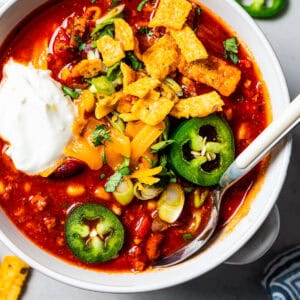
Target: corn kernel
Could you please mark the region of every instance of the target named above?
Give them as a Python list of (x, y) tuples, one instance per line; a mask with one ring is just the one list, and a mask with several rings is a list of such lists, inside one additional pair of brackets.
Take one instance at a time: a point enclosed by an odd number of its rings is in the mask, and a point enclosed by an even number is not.
[(122, 214), (122, 210), (119, 206), (115, 205), (112, 206), (112, 210), (116, 215), (120, 216)]
[(244, 123), (241, 123), (238, 129), (237, 136), (238, 140), (242, 140), (249, 139), (251, 136), (250, 127), (248, 123), (246, 122), (242, 122)]
[(135, 244), (138, 245), (142, 242), (142, 239), (139, 238), (135, 238), (134, 241)]
[(24, 182), (24, 190), (26, 193), (30, 192), (32, 185), (30, 182), (26, 182), (25, 184)]
[(147, 209), (150, 211), (152, 211), (156, 209), (157, 207), (157, 202), (155, 201), (148, 201), (147, 204)]
[(94, 194), (94, 195), (98, 198), (105, 200), (110, 200), (111, 198), (111, 194), (105, 191), (104, 187), (100, 186), (99, 186), (95, 189)]
[(85, 194), (85, 187), (82, 185), (70, 185), (68, 186), (66, 191), (69, 196), (74, 196), (72, 197), (81, 196), (84, 192)]
[(3, 195), (5, 191), (5, 186), (3, 182), (1, 180), (0, 183), (0, 195)]

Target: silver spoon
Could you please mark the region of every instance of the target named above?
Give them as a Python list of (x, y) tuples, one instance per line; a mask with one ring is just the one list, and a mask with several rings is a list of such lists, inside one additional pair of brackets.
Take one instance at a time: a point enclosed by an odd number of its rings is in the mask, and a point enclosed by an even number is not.
[(155, 267), (165, 267), (177, 264), (187, 259), (201, 249), (208, 241), (212, 236), (217, 226), (219, 217), (220, 208), (223, 196), (226, 191), (230, 187), (245, 175), (283, 138), (300, 122), (300, 94), (288, 106), (286, 110), (282, 113), (280, 117), (273, 122), (240, 154), (228, 168), (220, 179), (218, 186), (212, 193), (213, 205), (211, 212), (210, 218), (206, 226), (194, 240), (174, 253), (157, 261), (152, 265)]

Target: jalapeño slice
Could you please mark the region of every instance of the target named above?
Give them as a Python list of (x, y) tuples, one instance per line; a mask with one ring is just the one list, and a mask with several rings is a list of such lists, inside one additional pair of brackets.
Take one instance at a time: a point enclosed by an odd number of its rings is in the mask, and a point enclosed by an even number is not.
[(122, 224), (115, 214), (105, 207), (97, 204), (90, 204), (84, 204), (77, 207), (71, 212), (66, 221), (65, 234), (67, 243), (73, 254), (83, 261), (89, 263), (104, 262), (112, 259), (116, 257), (123, 245), (124, 239), (124, 229)]
[(173, 170), (188, 181), (195, 184), (203, 186), (209, 186), (216, 185), (224, 172), (234, 159), (235, 151), (233, 134), (227, 122), (222, 118), (215, 114), (202, 118), (196, 118), (185, 121), (179, 125), (171, 138), (175, 141), (171, 146), (169, 160)]
[(267, 0), (253, 0), (248, 4), (244, 3), (247, 1), (243, 0), (236, 0), (249, 14), (250, 15), (255, 18), (266, 19), (274, 17), (278, 15), (283, 11), (287, 4), (286, 0), (271, 0), (269, 4)]

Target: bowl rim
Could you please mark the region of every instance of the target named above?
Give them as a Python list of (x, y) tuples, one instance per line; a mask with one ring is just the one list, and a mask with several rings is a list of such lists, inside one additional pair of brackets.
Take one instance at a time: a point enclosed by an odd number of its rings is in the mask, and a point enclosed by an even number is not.
[[(172, 277), (172, 281), (168, 279), (157, 283), (157, 281), (137, 286), (115, 286), (91, 283), (83, 280), (79, 280), (50, 269), (37, 261), (33, 258), (25, 254), (0, 228), (0, 240), (13, 252), (35, 269), (48, 276), (54, 279), (78, 288), (101, 292), (124, 293), (129, 293), (144, 292), (158, 290), (180, 284), (195, 278), (211, 270), (225, 261), (246, 243), (255, 233), (265, 221), (278, 197), (284, 182), (286, 175), (290, 159), (292, 146), (291, 140), (289, 140), (283, 145), (280, 162), (281, 166), (281, 171), (277, 179), (282, 184), (274, 186), (271, 197), (274, 201), (267, 206), (259, 215), (253, 226), (249, 226), (247, 232), (228, 249), (225, 249), (222, 254), (214, 259), (213, 263), (210, 263), (203, 267), (200, 274), (195, 268), (190, 268), (189, 272), (179, 271), (190, 263), (184, 263), (168, 269), (178, 269), (181, 276)], [(276, 70), (278, 79), (280, 83), (284, 97), (284, 104), (288, 105), (289, 94), (287, 84), (281, 67), (278, 59), (268, 40), (259, 27), (255, 22), (235, 1), (225, 0), (226, 4), (238, 13), (247, 24), (255, 33), (259, 40), (267, 50), (273, 63), (273, 66)], [(19, 0), (8, 0), (0, 9), (0, 18), (15, 4)], [(117, 272), (116, 277), (120, 274)], [(199, 0), (200, 4), (203, 1)]]

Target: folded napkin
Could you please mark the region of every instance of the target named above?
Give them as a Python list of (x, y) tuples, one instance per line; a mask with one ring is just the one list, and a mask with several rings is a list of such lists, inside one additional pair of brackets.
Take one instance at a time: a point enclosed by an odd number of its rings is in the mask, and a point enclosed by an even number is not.
[(300, 246), (297, 246), (275, 257), (266, 267), (264, 271), (264, 276), (262, 282), (262, 284), (265, 288), (273, 300), (300, 300)]

